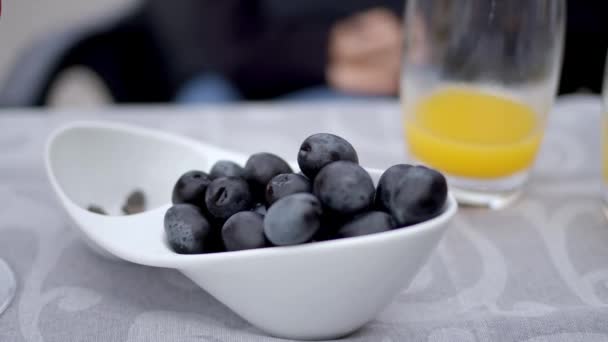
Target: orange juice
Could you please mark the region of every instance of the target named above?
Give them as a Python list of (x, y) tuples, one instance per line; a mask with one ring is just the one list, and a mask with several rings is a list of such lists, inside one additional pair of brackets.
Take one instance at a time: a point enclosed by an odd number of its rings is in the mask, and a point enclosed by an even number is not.
[(450, 175), (462, 177), (492, 179), (507, 177), (529, 168), (534, 160), (542, 139), (542, 127), (541, 116), (530, 107), (507, 97), (462, 87), (446, 87), (427, 96), (414, 105), (411, 111), (406, 113), (405, 130), (411, 154), (419, 160)]

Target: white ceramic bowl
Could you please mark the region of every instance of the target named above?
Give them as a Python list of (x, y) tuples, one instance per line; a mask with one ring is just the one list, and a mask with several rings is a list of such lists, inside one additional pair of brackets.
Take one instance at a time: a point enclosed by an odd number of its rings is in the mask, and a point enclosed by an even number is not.
[[(374, 318), (414, 277), (439, 242), (457, 208), (456, 202), (450, 194), (443, 214), (433, 219), (404, 229), (360, 237), (289, 247), (278, 247), (245, 251), (198, 255), (180, 255), (171, 251), (164, 239), (163, 219), (174, 183), (181, 174), (191, 169), (208, 170), (215, 161), (223, 159), (244, 163), (247, 157), (195, 141), (161, 132), (118, 124), (87, 122), (77, 122), (61, 128), (52, 134), (47, 144), (46, 165), (49, 179), (61, 202), (78, 227), (83, 238), (96, 250), (104, 254), (139, 264), (177, 269), (253, 325), (272, 335), (285, 338), (313, 340), (337, 338), (353, 332)], [(149, 211), (129, 216), (104, 216), (89, 212), (85, 208), (94, 202), (116, 215), (127, 194), (137, 188), (146, 194)], [(382, 173), (369, 170), (375, 182)]]

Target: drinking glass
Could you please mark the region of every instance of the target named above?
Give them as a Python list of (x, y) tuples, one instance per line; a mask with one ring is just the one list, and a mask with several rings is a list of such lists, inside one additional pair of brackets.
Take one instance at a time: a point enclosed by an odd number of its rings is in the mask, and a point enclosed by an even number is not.
[(604, 75), (602, 105), (601, 125), (602, 129), (601, 135), (602, 165), (602, 194), (604, 213), (608, 219), (608, 57), (607, 57)]
[[(12, 271), (6, 263), (0, 257), (0, 315), (4, 312), (10, 303), (14, 296), (16, 291), (16, 281), (14, 275)], [(2, 5), (0, 0), (0, 14)]]
[(0, 257), (0, 314), (2, 314), (8, 307), (15, 294), (16, 290), (16, 282), (14, 274), (7, 264)]
[(565, 19), (565, 2), (560, 0), (409, 0), (406, 8), (404, 31), (405, 39), (401, 83), (401, 97), (406, 140), (410, 155), (417, 162), (433, 167), (446, 175), (452, 192), (462, 204), (499, 208), (509, 203), (519, 195), (525, 183), (540, 146), (548, 114), (555, 98), (562, 61)]

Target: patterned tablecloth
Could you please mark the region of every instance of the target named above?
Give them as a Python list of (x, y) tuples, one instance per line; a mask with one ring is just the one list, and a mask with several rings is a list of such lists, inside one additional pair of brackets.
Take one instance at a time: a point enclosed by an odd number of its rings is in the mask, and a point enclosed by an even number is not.
[[(277, 341), (255, 329), (177, 272), (106, 260), (91, 252), (74, 234), (71, 223), (52, 193), (44, 171), (42, 158), (44, 142), (52, 129), (70, 120), (87, 118), (128, 122), (183, 134), (247, 153), (269, 150), (293, 161), (301, 139), (314, 132), (329, 131), (345, 137), (357, 148), (363, 165), (382, 168), (405, 160), (398, 104), (391, 102), (362, 102), (337, 104), (250, 104), (225, 107), (135, 107), (102, 109), (91, 111), (0, 111), (0, 254), (16, 271), (19, 283), (17, 297), (7, 312), (0, 316), (0, 341), (56, 342), (83, 341)], [(468, 208), (462, 209), (434, 255), (412, 284), (375, 321), (347, 339), (354, 341), (451, 341), (608, 341), (608, 223), (603, 214), (600, 201), (600, 100), (595, 97), (578, 96), (559, 99), (551, 118), (543, 147), (525, 196), (511, 207), (498, 212)]]

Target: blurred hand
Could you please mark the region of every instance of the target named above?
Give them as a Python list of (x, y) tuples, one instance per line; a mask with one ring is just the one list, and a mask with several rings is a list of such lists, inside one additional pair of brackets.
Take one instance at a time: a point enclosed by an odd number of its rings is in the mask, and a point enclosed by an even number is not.
[(346, 19), (337, 23), (333, 28), (330, 34), (329, 47), (329, 62), (326, 72), (329, 84), (334, 88), (345, 92), (375, 95), (393, 95), (397, 93), (399, 82), (402, 38), (400, 19), (387, 9), (378, 8), (369, 10)]

